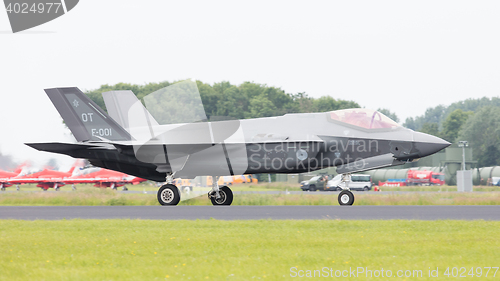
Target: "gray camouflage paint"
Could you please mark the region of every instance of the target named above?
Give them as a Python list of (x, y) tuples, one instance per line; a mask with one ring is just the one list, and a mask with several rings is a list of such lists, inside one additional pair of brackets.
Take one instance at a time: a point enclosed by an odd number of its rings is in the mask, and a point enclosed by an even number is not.
[[(159, 90), (147, 103), (147, 110), (131, 91), (116, 91), (102, 94), (110, 117), (77, 88), (46, 89), (47, 94), (77, 139), (78, 144), (62, 144), (48, 143), (26, 144), (36, 149), (69, 155), (73, 157), (89, 159), (93, 165), (119, 171), (155, 181), (164, 181), (167, 172), (176, 172), (175, 177), (190, 178), (203, 175), (216, 176), (263, 173), (300, 173), (335, 166), (340, 174), (402, 164), (435, 153), (451, 144), (441, 139), (398, 126), (390, 128), (368, 129), (333, 120), (329, 112), (323, 113), (288, 114), (277, 117), (211, 122), (202, 122), (205, 115), (199, 111), (201, 101), (195, 85), (185, 83), (172, 90)], [(187, 109), (178, 105), (184, 103), (197, 108), (195, 116), (183, 113), (190, 123), (160, 125), (157, 119), (162, 110), (161, 101), (169, 101), (168, 113)], [(197, 93), (185, 93), (186, 89)], [(194, 97), (190, 101), (185, 97)]]

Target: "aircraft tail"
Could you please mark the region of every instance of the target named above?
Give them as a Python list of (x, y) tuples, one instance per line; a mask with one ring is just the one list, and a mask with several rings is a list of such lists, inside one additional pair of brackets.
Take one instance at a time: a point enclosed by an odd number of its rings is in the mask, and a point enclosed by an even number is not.
[(133, 139), (128, 132), (107, 114), (95, 103), (76, 87), (69, 88), (57, 88), (45, 89), (45, 91), (73, 134), (77, 141), (81, 142), (86, 141), (100, 141), (104, 139), (112, 141), (125, 141)]
[(73, 174), (74, 171), (76, 166), (72, 166), (71, 169), (66, 173), (70, 174)]
[(14, 171), (14, 173), (19, 174), (21, 173), (26, 166), (28, 166), (28, 162), (26, 162), (28, 161), (24, 162), (17, 167)]

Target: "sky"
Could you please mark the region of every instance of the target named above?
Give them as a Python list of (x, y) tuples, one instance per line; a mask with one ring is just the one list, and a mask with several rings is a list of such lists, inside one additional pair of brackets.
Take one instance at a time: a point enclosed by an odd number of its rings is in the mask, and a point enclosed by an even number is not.
[(30, 142), (75, 141), (42, 89), (54, 87), (78, 87), (83, 90), (95, 89), (101, 85), (123, 82), (138, 84), (194, 78), (210, 84), (223, 81), (238, 84), (247, 81), (278, 87), (289, 93), (304, 92), (313, 97), (328, 95), (340, 99), (352, 100), (367, 108), (385, 108), (396, 113), (401, 120), (423, 114), (427, 108), (471, 98), (500, 96), (500, 1), (204, 1), (166, 1), (84, 0), (65, 15), (45, 24), (20, 33), (12, 34), (6, 11), (0, 13), (0, 153), (10, 155), (18, 162), (28, 160), (40, 165), (55, 157), (63, 167), (74, 162), (70, 157), (35, 151), (22, 143)]

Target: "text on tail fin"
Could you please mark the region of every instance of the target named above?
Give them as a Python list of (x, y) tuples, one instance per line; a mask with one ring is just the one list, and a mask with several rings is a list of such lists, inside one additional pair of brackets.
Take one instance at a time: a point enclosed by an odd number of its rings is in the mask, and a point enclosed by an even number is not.
[(45, 89), (45, 91), (75, 137), (79, 141), (87, 141), (92, 140), (97, 141), (102, 140), (102, 138), (114, 141), (122, 141), (131, 140), (130, 134), (103, 111), (103, 110), (76, 87), (70, 88), (59, 88)]

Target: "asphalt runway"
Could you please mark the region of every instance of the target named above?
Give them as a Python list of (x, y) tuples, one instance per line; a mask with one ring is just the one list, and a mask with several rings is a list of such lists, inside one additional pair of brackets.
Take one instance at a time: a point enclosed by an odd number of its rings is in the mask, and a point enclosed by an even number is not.
[(432, 220), (448, 219), (459, 220), (500, 220), (500, 206), (485, 206), (224, 206), (169, 206), (165, 207), (161, 206), (0, 206), (0, 219), (10, 219), (33, 220), (40, 219), (49, 220), (72, 219), (148, 219), (169, 220), (188, 219), (186, 220), (205, 219), (231, 220), (268, 219), (348, 219), (371, 220), (379, 219)]

